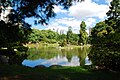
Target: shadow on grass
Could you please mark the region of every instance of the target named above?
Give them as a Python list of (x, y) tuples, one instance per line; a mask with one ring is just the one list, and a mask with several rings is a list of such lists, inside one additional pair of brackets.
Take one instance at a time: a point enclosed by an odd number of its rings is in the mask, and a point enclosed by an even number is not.
[(50, 68), (34, 68), (24, 67), (16, 65), (0, 65), (0, 80), (120, 80), (120, 73), (118, 72), (101, 71), (88, 71), (88, 70), (81, 67), (66, 67)]

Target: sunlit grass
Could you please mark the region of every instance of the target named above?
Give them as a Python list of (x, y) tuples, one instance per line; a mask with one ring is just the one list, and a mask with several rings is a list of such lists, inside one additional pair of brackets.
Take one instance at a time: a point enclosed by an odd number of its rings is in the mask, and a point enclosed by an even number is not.
[(27, 47), (32, 48), (40, 48), (53, 47), (58, 47), (60, 45), (56, 43), (51, 44), (49, 43), (38, 43), (32, 44), (34, 43), (30, 44), (26, 44)]
[(51, 47), (52, 48), (53, 47), (54, 48), (67, 49), (79, 48), (84, 47), (90, 47), (92, 45), (88, 44), (82, 46), (76, 45), (69, 45), (62, 47), (58, 45), (60, 44), (56, 43), (51, 44), (53, 43), (37, 43), (35, 44), (26, 44), (27, 47), (32, 48), (47, 48)]

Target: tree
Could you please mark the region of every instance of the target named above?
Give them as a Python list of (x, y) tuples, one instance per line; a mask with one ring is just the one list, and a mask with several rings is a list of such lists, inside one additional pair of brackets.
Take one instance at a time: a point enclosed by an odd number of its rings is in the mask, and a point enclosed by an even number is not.
[(61, 34), (60, 33), (59, 38), (60, 41), (67, 38), (66, 35), (67, 34)]
[(67, 34), (67, 38), (66, 38), (68, 45), (72, 40), (71, 41), (73, 33), (72, 31), (72, 27), (70, 25), (68, 28)]
[[(100, 44), (104, 42), (102, 39), (106, 37), (106, 35), (110, 34), (108, 33), (113, 33), (113, 29), (111, 28), (110, 30), (110, 28), (105, 22), (105, 21), (101, 22), (100, 22), (95, 25), (95, 27), (93, 27), (91, 32), (92, 38), (91, 43), (94, 44)], [(109, 32), (108, 30), (109, 27)]]
[[(21, 64), (20, 61), (21, 63), (24, 59), (22, 58), (26, 58), (27, 55), (21, 53), (21, 55), (18, 55), (16, 51), (16, 50), (19, 51), (24, 52), (22, 51), (27, 51), (27, 47), (24, 47), (23, 44), (25, 44), (27, 41), (27, 37), (29, 33), (30, 30), (29, 29), (25, 27), (25, 23), (23, 28), (23, 25), (21, 25), (21, 27), (17, 25), (9, 23), (5, 23), (4, 21), (0, 21), (0, 54), (1, 56), (4, 55), (8, 57), (9, 58), (5, 58), (8, 59), (8, 63), (11, 64)], [(29, 26), (30, 25), (26, 24), (27, 25)], [(7, 49), (2, 49), (5, 48)], [(18, 60), (19, 58), (19, 62)]]
[(63, 47), (67, 45), (67, 42), (65, 38), (63, 41), (62, 40), (59, 46)]
[(84, 21), (82, 21), (80, 25), (80, 30), (79, 41), (79, 45), (80, 43), (87, 44), (87, 41), (88, 35), (86, 31), (86, 25)]
[(106, 20), (106, 23), (114, 29), (114, 31), (118, 31), (119, 33), (120, 29), (120, 24), (119, 26), (120, 22), (120, 0), (114, 0), (111, 2), (111, 6), (109, 8), (111, 9), (106, 13), (108, 17), (108, 20)]
[(120, 71), (120, 62), (119, 64), (120, 60), (120, 35), (119, 37), (120, 33), (120, 24), (119, 26), (120, 18), (120, 14), (119, 16), (120, 12), (119, 11), (120, 7), (119, 4), (120, 6), (120, 1), (118, 0), (113, 0), (111, 3), (110, 9), (107, 13), (108, 17), (108, 19), (103, 22), (101, 22), (97, 23), (95, 27), (92, 30), (92, 47), (91, 51), (89, 55), (90, 60), (92, 61), (93, 65), (97, 65), (98, 67), (110, 70), (113, 70)]
[(59, 35), (58, 33), (50, 30), (44, 30), (32, 29), (32, 31), (30, 35), (28, 37), (28, 41), (34, 43), (42, 42), (55, 43), (57, 42)]
[[(47, 39), (47, 41), (45, 42), (52, 43), (56, 43), (58, 39), (59, 34), (58, 33), (51, 30), (43, 30), (41, 31), (43, 36), (44, 34)], [(43, 41), (44, 41), (44, 40), (43, 39)]]
[(36, 29), (32, 29), (32, 30), (29, 36), (28, 37), (28, 41), (34, 43), (40, 42), (39, 41), (39, 40), (41, 36), (41, 34), (40, 30)]
[(72, 41), (71, 44), (76, 45), (78, 45), (79, 37), (79, 35), (74, 33), (73, 33), (72, 37)]

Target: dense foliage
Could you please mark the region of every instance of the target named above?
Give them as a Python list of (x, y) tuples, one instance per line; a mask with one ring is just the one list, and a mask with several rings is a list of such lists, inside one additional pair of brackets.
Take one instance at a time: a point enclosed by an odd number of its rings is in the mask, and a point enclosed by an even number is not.
[(120, 71), (120, 30), (119, 32), (120, 28), (120, 24), (119, 26), (120, 20), (120, 0), (113, 0), (111, 3), (110, 9), (107, 13), (108, 19), (105, 21), (97, 23), (95, 27), (92, 29), (92, 33), (90, 34), (92, 34), (91, 38), (93, 39), (91, 41), (92, 45), (92, 49), (90, 55), (89, 53), (89, 58), (91, 59), (93, 64), (99, 66), (101, 68), (109, 69), (113, 70)]

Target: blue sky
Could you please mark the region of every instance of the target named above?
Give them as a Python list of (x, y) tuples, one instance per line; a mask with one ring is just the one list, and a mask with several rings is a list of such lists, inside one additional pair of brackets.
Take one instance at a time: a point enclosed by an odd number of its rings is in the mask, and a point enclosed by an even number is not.
[(32, 28), (36, 28), (41, 30), (43, 29), (47, 29), (45, 30), (49, 29), (53, 30), (54, 28), (54, 31), (62, 31), (60, 30), (64, 31), (65, 34), (66, 32), (67, 31), (69, 26), (73, 27), (72, 28), (72, 31), (75, 33), (79, 33), (80, 27), (80, 25), (81, 21), (85, 21), (85, 22), (87, 26), (87, 31), (88, 33), (88, 29), (91, 27), (94, 27), (96, 23), (101, 21), (105, 20), (107, 16), (106, 17), (106, 13), (109, 9), (110, 1), (112, 0), (85, 0), (85, 1), (81, 3), (79, 2), (74, 3), (68, 10), (64, 10), (61, 6), (54, 6), (54, 10), (56, 14), (57, 14), (55, 18), (51, 18), (49, 22), (49, 25), (41, 26), (43, 25), (34, 25), (34, 23), (33, 18), (26, 19), (26, 22), (30, 23), (32, 26)]

